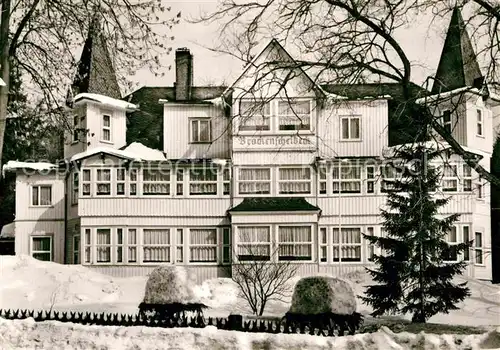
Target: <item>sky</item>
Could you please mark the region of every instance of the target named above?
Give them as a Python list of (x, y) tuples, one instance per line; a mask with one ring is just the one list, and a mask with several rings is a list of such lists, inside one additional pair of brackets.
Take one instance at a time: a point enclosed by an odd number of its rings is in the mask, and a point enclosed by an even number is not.
[[(181, 11), (182, 15), (182, 22), (174, 27), (171, 33), (174, 38), (171, 44), (173, 49), (171, 53), (162, 57), (163, 64), (172, 66), (171, 71), (165, 71), (165, 77), (157, 77), (145, 70), (137, 72), (131, 79), (140, 86), (171, 86), (175, 80), (174, 59), (175, 48), (188, 47), (194, 56), (194, 84), (200, 86), (211, 84), (230, 84), (241, 72), (243, 66), (241, 62), (227, 55), (212, 52), (204, 47), (213, 47), (217, 44), (219, 36), (216, 25), (198, 24), (188, 23), (187, 19), (198, 16), (201, 11), (214, 11), (217, 7), (218, 0), (186, 0), (184, 1), (167, 1), (168, 5), (172, 8), (171, 15)], [(434, 19), (431, 23), (432, 17), (421, 15), (411, 25), (397, 33), (397, 38), (401, 43), (408, 56), (414, 65), (412, 80), (417, 83), (422, 83), (426, 77), (433, 74), (437, 68), (444, 40), (444, 34), (449, 22), (451, 12), (447, 17)]]

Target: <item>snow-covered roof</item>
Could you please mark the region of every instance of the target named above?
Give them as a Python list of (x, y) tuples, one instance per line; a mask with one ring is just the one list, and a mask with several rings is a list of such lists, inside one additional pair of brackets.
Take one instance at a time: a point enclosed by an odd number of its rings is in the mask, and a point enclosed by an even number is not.
[(113, 98), (103, 95), (92, 93), (80, 93), (74, 97), (74, 101), (76, 102), (80, 100), (89, 100), (100, 103), (107, 106), (119, 108), (131, 111), (139, 108), (136, 105), (125, 101)]
[[(428, 149), (439, 151), (444, 151), (453, 148), (446, 142), (442, 141), (438, 141), (434, 140), (436, 141), (419, 142), (403, 144), (393, 146), (385, 148), (383, 152), (384, 157), (390, 157), (394, 155), (397, 150), (403, 148), (412, 147), (417, 148), (415, 147), (423, 146)], [(485, 155), (481, 152), (467, 147), (461, 146), (466, 152), (475, 154), (483, 158)]]
[(29, 169), (43, 171), (54, 169), (58, 168), (55, 164), (43, 162), (28, 162), (12, 161), (8, 161), (2, 168), (2, 174), (5, 174), (6, 171), (14, 171), (20, 169)]
[(416, 100), (416, 104), (421, 104), (425, 103), (434, 102), (438, 100), (441, 100), (449, 98), (453, 96), (461, 93), (468, 92), (479, 95), (482, 93), (478, 89), (469, 87), (463, 87), (457, 89), (442, 93), (424, 97)]
[(127, 159), (137, 161), (158, 161), (167, 160), (163, 152), (153, 149), (136, 142), (121, 150), (110, 147), (100, 147), (92, 148), (86, 151), (76, 154), (72, 157), (71, 157), (70, 161), (76, 161), (80, 160), (102, 153), (118, 157), (119, 158)]
[(0, 233), (0, 237), (6, 238), (7, 237), (15, 237), (15, 223), (13, 222), (3, 226)]

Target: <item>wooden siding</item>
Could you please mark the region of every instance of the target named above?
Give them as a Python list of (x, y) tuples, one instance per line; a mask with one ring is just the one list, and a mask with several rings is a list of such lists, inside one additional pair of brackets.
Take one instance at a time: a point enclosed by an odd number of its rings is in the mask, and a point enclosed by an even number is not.
[(231, 215), (231, 223), (234, 224), (282, 224), (301, 223), (310, 224), (317, 223), (318, 219), (318, 215), (316, 214), (301, 213), (287, 214), (275, 212), (271, 213), (242, 213)]
[(94, 217), (105, 216), (109, 217), (118, 216), (127, 216), (166, 217), (180, 217), (197, 216), (209, 218), (225, 216), (227, 210), (230, 206), (230, 198), (223, 198), (203, 199), (199, 198), (171, 198), (149, 197), (137, 197), (135, 198), (80, 198), (78, 208), (79, 216), (90, 216)]
[[(44, 221), (58, 219), (64, 219), (64, 206), (65, 208), (64, 195), (65, 188), (64, 181), (64, 175), (52, 173), (47, 175), (41, 175), (37, 174), (33, 175), (27, 175), (19, 173), (16, 180), (16, 221), (33, 220), (37, 220)], [(31, 185), (52, 185), (52, 205), (45, 207), (32, 206), (32, 192)]]
[(307, 165), (314, 163), (316, 156), (316, 152), (292, 152), (282, 151), (277, 149), (266, 152), (233, 152), (232, 159), (234, 165), (238, 166), (267, 165)]
[(15, 241), (16, 255), (31, 255), (30, 246), (30, 236), (52, 236), (53, 261), (59, 263), (64, 263), (64, 249), (65, 245), (64, 228), (64, 221), (15, 221), (15, 230), (16, 236)]
[[(87, 114), (87, 127), (89, 130), (89, 135), (87, 141), (90, 142), (88, 149), (96, 147), (107, 147), (120, 148), (126, 145), (126, 115), (124, 110), (109, 107), (94, 103), (88, 103)], [(102, 140), (102, 115), (107, 114), (111, 116), (111, 141), (109, 142)]]
[[(65, 134), (64, 157), (66, 158), (70, 157), (75, 154), (82, 152), (86, 149), (86, 134), (80, 134), (80, 142), (73, 142), (73, 134), (72, 130), (66, 130)], [(87, 112), (87, 104), (77, 105), (71, 112), (68, 112), (68, 117), (71, 128), (73, 127), (73, 116), (78, 115), (80, 119), (80, 128), (87, 128), (87, 120), (86, 116)]]
[(106, 227), (119, 225), (125, 227), (196, 227), (200, 226), (209, 227), (221, 226), (230, 224), (228, 217), (185, 216), (175, 217), (153, 217), (143, 216), (144, 217), (133, 216), (113, 217), (105, 216), (99, 217), (81, 217), (81, 226), (98, 227), (96, 226)]
[[(383, 149), (388, 146), (388, 114), (387, 101), (379, 100), (374, 101), (358, 102), (355, 101), (347, 102), (341, 102), (337, 105), (334, 105), (321, 110), (318, 125), (318, 146), (319, 156), (324, 158), (345, 157), (371, 157), (382, 156)], [(360, 116), (360, 140), (344, 141), (340, 140), (341, 126), (341, 116)]]
[[(479, 96), (476, 101), (469, 100), (466, 105), (467, 125), (467, 131), (468, 129), (467, 137), (468, 141), (467, 146), (490, 154), (493, 152), (493, 145), (494, 139), (491, 131), (493, 128), (493, 118), (492, 111), (487, 108)], [(483, 126), (483, 136), (478, 136), (476, 123), (477, 117), (477, 109), (482, 110)]]
[[(164, 105), (164, 151), (169, 159), (196, 158), (229, 158), (229, 120), (225, 115), (222, 109), (213, 105), (173, 105), (168, 103)], [(211, 120), (212, 143), (190, 143), (190, 119), (203, 118)]]

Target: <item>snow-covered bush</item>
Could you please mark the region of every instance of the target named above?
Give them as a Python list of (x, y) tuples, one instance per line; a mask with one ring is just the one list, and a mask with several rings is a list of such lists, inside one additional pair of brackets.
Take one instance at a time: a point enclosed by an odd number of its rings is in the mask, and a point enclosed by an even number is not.
[(165, 265), (161, 265), (154, 269), (149, 276), (145, 289), (145, 293), (143, 302), (150, 304), (165, 304), (180, 303), (182, 304), (195, 302), (195, 297), (192, 291), (190, 279), (185, 268), (179, 266)]
[(348, 282), (337, 278), (324, 276), (319, 276), (315, 277), (306, 277), (299, 280), (296, 284), (292, 298), (292, 304), (290, 309), (290, 313), (299, 314), (313, 314), (332, 313), (349, 315), (355, 312), (357, 307), (355, 294)]

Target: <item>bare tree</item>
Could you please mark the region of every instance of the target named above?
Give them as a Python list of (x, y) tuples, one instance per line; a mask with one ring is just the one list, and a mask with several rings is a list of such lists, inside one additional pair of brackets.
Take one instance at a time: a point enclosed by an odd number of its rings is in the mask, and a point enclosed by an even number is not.
[[(447, 1), (387, 0), (338, 1), (334, 0), (267, 0), (248, 2), (237, 2), (233, 0), (221, 0), (216, 11), (202, 15), (197, 21), (221, 23), (221, 36), (244, 38), (245, 46), (236, 46), (228, 39), (213, 50), (236, 54), (243, 60), (254, 65), (253, 70), (261, 73), (254, 86), (259, 87), (258, 80), (265, 76), (275, 84), (280, 84), (284, 88), (290, 76), (276, 78), (276, 69), (299, 68), (309, 73), (317, 84), (333, 83), (346, 85), (346, 90), (358, 83), (367, 79), (373, 82), (391, 82), (400, 85), (402, 106), (397, 112), (402, 124), (410, 124), (409, 128), (415, 131), (411, 141), (423, 141), (429, 134), (427, 130), (434, 129), (433, 137), (444, 139), (457, 154), (483, 178), (500, 187), (500, 179), (492, 174), (479, 164), (479, 159), (465, 150), (462, 146), (442, 124), (440, 115), (433, 114), (433, 102), (422, 98), (429, 92), (411, 81), (414, 64), (396, 34), (403, 28), (412, 24), (422, 12), (431, 13), (437, 18), (453, 10), (454, 6)], [(481, 46), (477, 53), (486, 61), (487, 73), (485, 77), (488, 82), (497, 79), (497, 66), (500, 61), (498, 21), (500, 17), (500, 6), (492, 0), (470, 0), (458, 5), (469, 3), (472, 10), (471, 22), (475, 23), (473, 36)], [(274, 37), (294, 47), (302, 58), (297, 60), (279, 59), (256, 66), (248, 53), (257, 43), (268, 37)], [(463, 97), (475, 90), (471, 87), (460, 92)], [(431, 76), (424, 83), (425, 88), (433, 81)]]
[(132, 75), (134, 71), (147, 67), (156, 74), (161, 74), (160, 56), (172, 49), (166, 46), (172, 38), (168, 34), (170, 28), (179, 22), (180, 13), (174, 16), (167, 15), (170, 9), (163, 0), (132, 1), (125, 0), (1, 0), (0, 43), (0, 76), (7, 85), (0, 87), (0, 159), (1, 159), (7, 111), (10, 66), (13, 62), (22, 72), (25, 82), (35, 94), (35, 98), (42, 98), (49, 109), (59, 111), (69, 84), (74, 74), (76, 62), (74, 55), (82, 47), (92, 21), (97, 17), (100, 33), (107, 40), (122, 86), (127, 86), (128, 81), (123, 77)]

